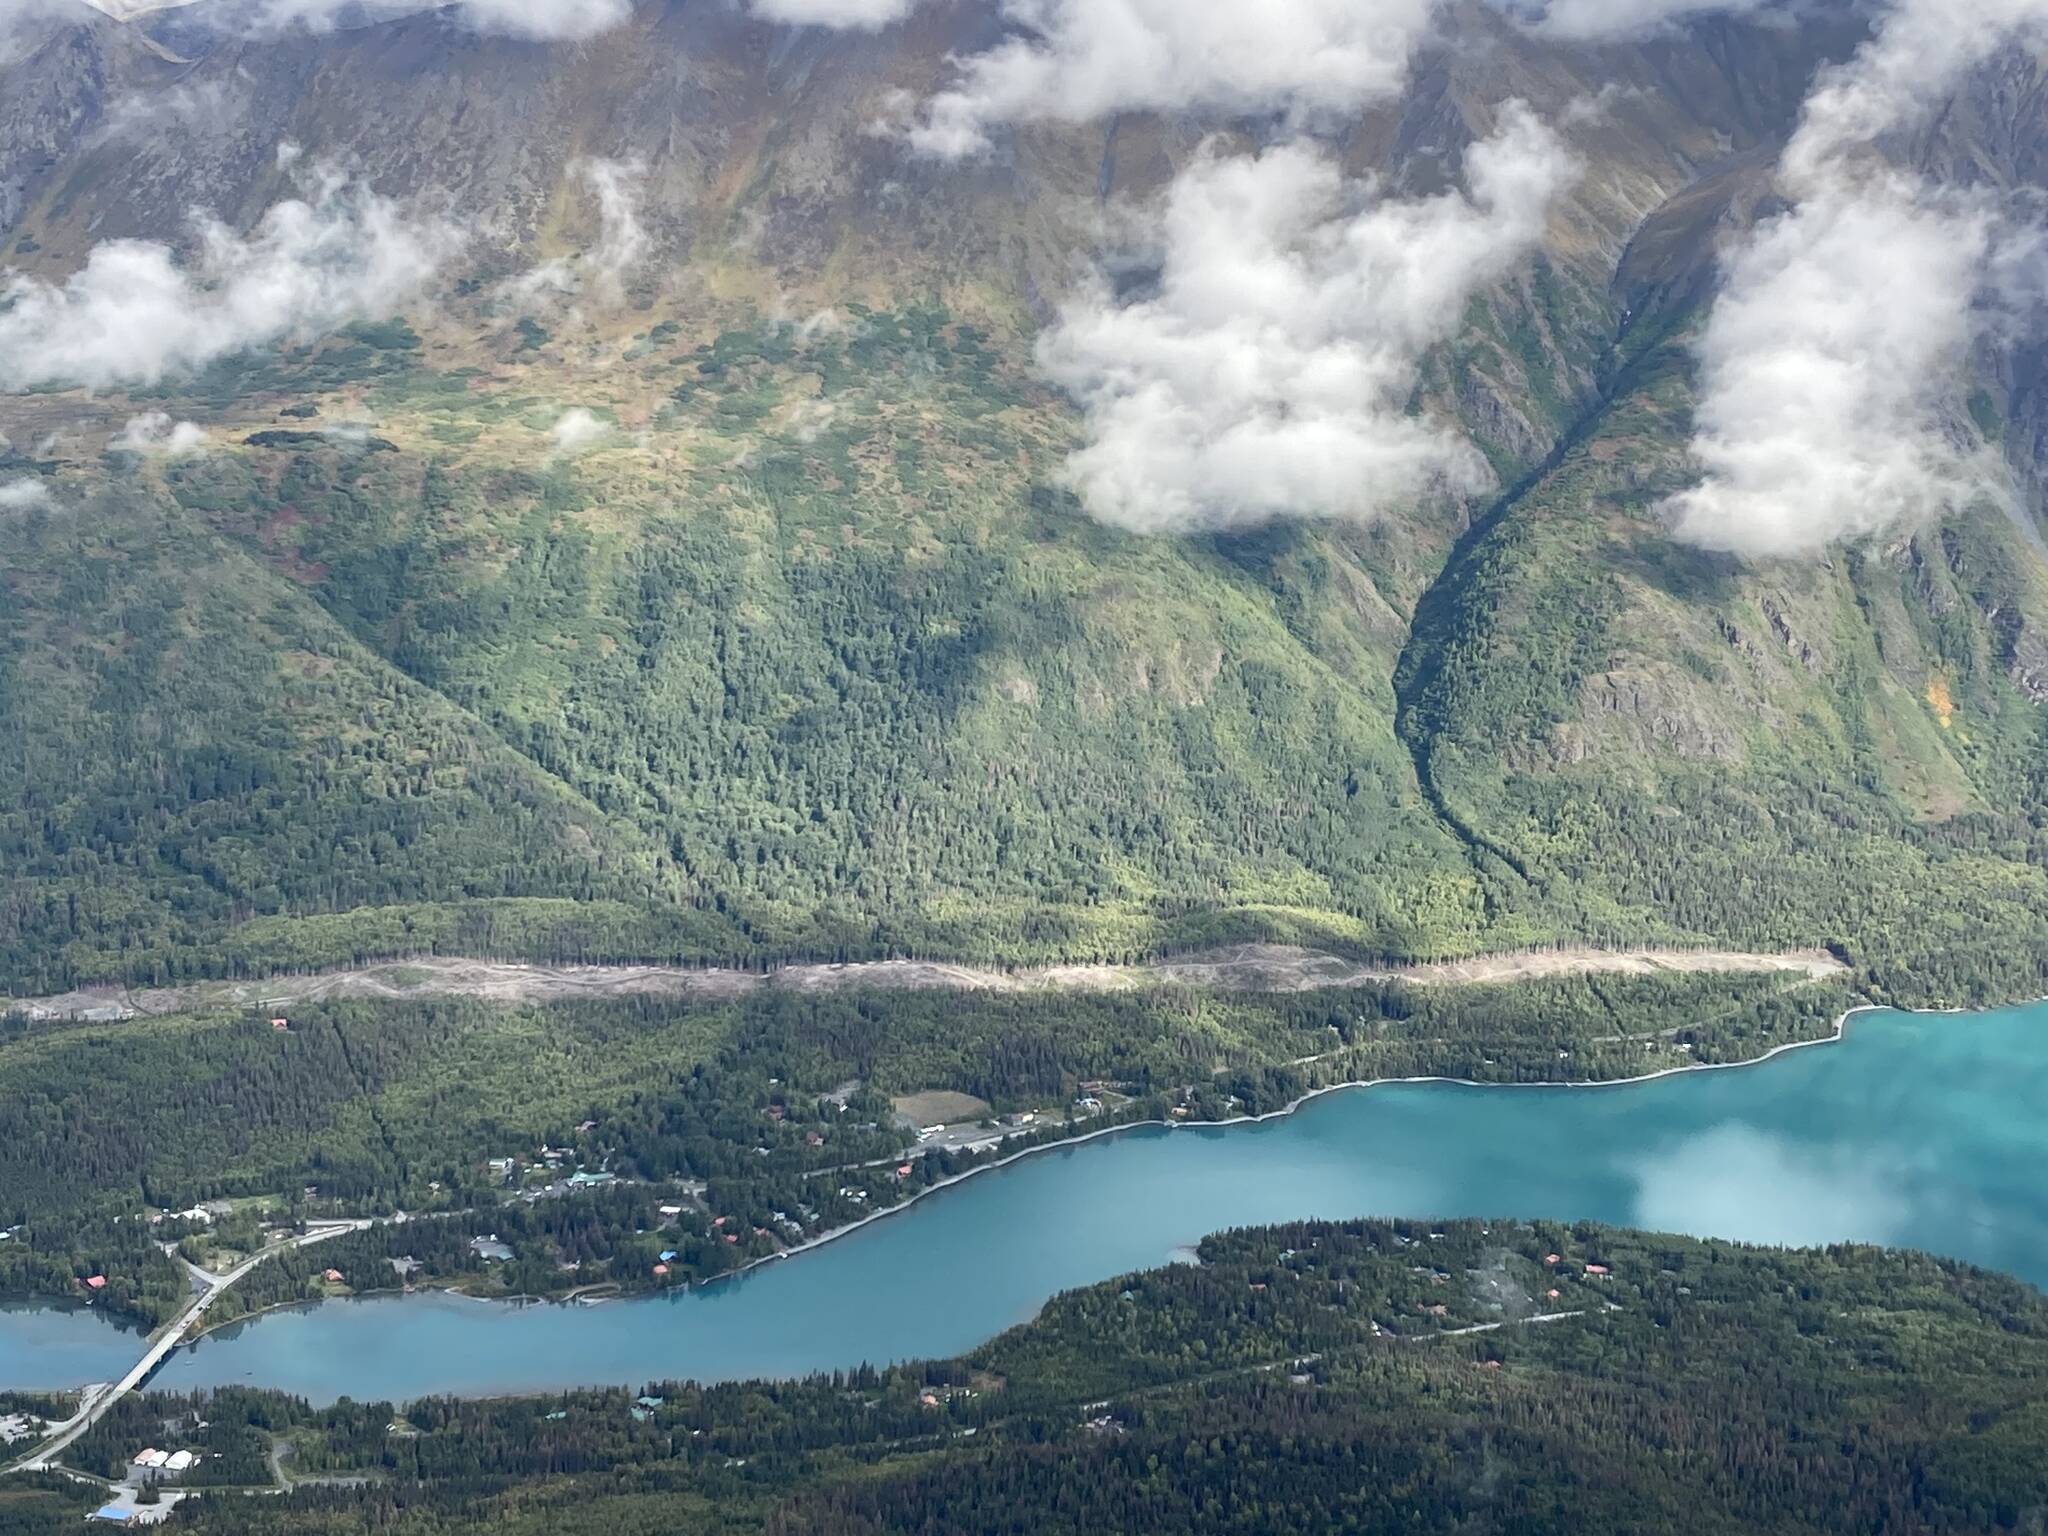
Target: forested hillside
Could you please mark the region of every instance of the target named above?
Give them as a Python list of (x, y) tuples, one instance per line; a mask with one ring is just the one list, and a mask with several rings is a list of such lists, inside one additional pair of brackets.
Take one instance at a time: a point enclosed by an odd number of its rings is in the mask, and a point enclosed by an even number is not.
[[(2048, 569), (2034, 525), (2036, 390), (2024, 352), (1974, 357), (1968, 406), (1945, 430), (2008, 463), (2022, 497), (1796, 563), (1711, 553), (1673, 538), (1658, 508), (1696, 474), (1687, 452), (1717, 251), (1770, 209), (1769, 177), (1817, 71), (1865, 39), (1868, 18), (1836, 7), (1592, 43), (1559, 40), (1476, 2), (1446, 8), (1403, 95), (1364, 106), (1323, 136), (1360, 197), (1445, 197), (1514, 131), (1513, 94), (1571, 160), (1526, 255), (1482, 284), (1420, 349), (1403, 414), (1457, 423), (1475, 463), (1366, 518), (1220, 518), (1161, 534), (1093, 515), (1070, 458), (1093, 432), (1085, 392), (1059, 388), (1047, 341), (1126, 214), (1174, 187), (1191, 159), (1272, 146), (1272, 123), (1212, 106), (1021, 123), (988, 155), (948, 165), (892, 149), (874, 117), (992, 37), (986, 7), (938, 3), (883, 31), (832, 34), (666, 2), (575, 48), (470, 32), (433, 15), (243, 39), (210, 3), (118, 23), (53, 0), (0, 57), (0, 252), (33, 311), (126, 236), (201, 261), (199, 204), (220, 215), (211, 246), (276, 263), (302, 224), (334, 242), (381, 240), (425, 276), (403, 298), (224, 348), (199, 331), (104, 378), (72, 357), (20, 375), (0, 410), (0, 993), (312, 967), (418, 952), (747, 964), (910, 955), (1003, 964), (1126, 958), (1267, 937), (1353, 954), (1432, 958), (1559, 941), (1835, 945), (1898, 1000), (1960, 1003), (2043, 991)], [(2032, 60), (2016, 54), (1898, 158), (2018, 195), (2034, 183)], [(1135, 295), (1163, 277), (1143, 250), (1102, 269)]]
[[(1209, 1126), (1368, 1079), (1591, 1084), (1740, 1061), (1833, 1036), (1856, 1004), (1980, 1005), (2048, 994), (2048, 8), (2040, 0), (186, 0), (0, 0), (0, 1297), (60, 1298), (156, 1329), (398, 1288), (588, 1301), (726, 1283), (1010, 1155), (1124, 1125)], [(1909, 1252), (1758, 1250), (1503, 1214), (1493, 1222), (1352, 1221), (1210, 1236), (1193, 1262), (1072, 1293), (966, 1357), (767, 1384), (630, 1383), (522, 1400), (314, 1405), (263, 1391), (0, 1399), (0, 1421), (77, 1419), (4, 1458), (117, 1479), (142, 1443), (197, 1451), (169, 1533), (896, 1536), (1335, 1532), (2035, 1532), (2048, 1528), (2048, 1301), (2023, 1283)], [(74, 1530), (101, 1489), (42, 1471), (0, 1481), (0, 1532)]]

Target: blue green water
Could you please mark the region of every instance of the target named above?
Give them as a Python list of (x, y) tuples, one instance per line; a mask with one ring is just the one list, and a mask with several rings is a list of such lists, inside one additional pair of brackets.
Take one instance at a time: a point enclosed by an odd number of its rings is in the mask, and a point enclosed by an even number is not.
[[(698, 1291), (594, 1306), (509, 1306), (435, 1294), (341, 1302), (257, 1318), (175, 1353), (155, 1380), (167, 1389), (243, 1382), (283, 1388), (318, 1401), (511, 1392), (572, 1384), (771, 1375), (958, 1352), (1032, 1315), (1051, 1293), (1170, 1260), (1212, 1229), (1313, 1216), (1540, 1216), (1588, 1219), (1776, 1244), (1856, 1240), (1923, 1248), (2048, 1281), (2048, 1005), (1966, 1017), (1861, 1014), (1843, 1044), (1787, 1053), (1759, 1066), (1601, 1088), (1474, 1088), (1448, 1084), (1390, 1085), (1329, 1095), (1282, 1119), (1218, 1129), (1140, 1130), (1042, 1154), (972, 1179), (816, 1251)], [(0, 1313), (0, 1386), (79, 1381), (78, 1351), (56, 1351), (38, 1314)], [(127, 1335), (89, 1375), (109, 1376), (134, 1353)]]
[(115, 1323), (94, 1309), (79, 1303), (0, 1299), (0, 1387), (69, 1387), (90, 1381), (115, 1379), (142, 1355), (146, 1341), (140, 1329)]

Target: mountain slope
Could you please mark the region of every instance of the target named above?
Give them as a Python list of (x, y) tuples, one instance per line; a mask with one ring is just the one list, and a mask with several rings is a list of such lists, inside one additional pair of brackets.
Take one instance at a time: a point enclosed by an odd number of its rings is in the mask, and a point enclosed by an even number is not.
[[(1348, 169), (1415, 196), (1450, 185), (1511, 94), (1560, 125), (1584, 167), (1535, 256), (1469, 304), (1453, 339), (1428, 354), (1413, 407), (1460, 423), (1507, 488), (1488, 505), (1426, 499), (1379, 520), (1149, 539), (1096, 525), (1061, 485), (1084, 426), (1035, 366), (1032, 344), (1121, 199), (1155, 194), (1211, 132), (1240, 147), (1271, 141), (1274, 123), (1194, 115), (1023, 127), (965, 166), (918, 162), (869, 129), (894, 90), (926, 91), (994, 28), (987, 6), (938, 5), (875, 35), (779, 30), (718, 5), (642, 4), (627, 27), (572, 48), (479, 37), (440, 15), (246, 41), (206, 2), (132, 24), (54, 25), (0, 83), (0, 252), (23, 271), (58, 280), (111, 237), (190, 241), (196, 205), (246, 229), (314, 163), (357, 170), (419, 219), (451, 209), (474, 238), (407, 317), (247, 352), (153, 387), (0, 396), (0, 476), (29, 478), (47, 509), (0, 520), (10, 624), (0, 707), (40, 743), (9, 758), (7, 982), (29, 992), (97, 978), (318, 963), (411, 948), (732, 961), (918, 953), (998, 962), (1112, 958), (1260, 936), (1425, 958), (1564, 938), (1849, 945), (1916, 997), (1958, 995), (1969, 954), (1998, 953), (1976, 993), (2029, 985), (2040, 938), (2047, 565), (2027, 524), (1976, 518), (1805, 568), (1752, 566), (1673, 545), (1653, 509), (1687, 479), (1693, 336), (1725, 241), (1771, 210), (1770, 171), (1815, 69), (1862, 36), (1853, 15), (1700, 24), (1650, 43), (1579, 49), (1536, 40), (1481, 4), (1453, 8), (1400, 101), (1319, 130)], [(2040, 108), (2026, 64), (2006, 64), (1902, 154), (1949, 177), (2032, 185)], [(2041, 393), (2027, 357), (1981, 359), (1978, 420), (2034, 487)], [(609, 296), (594, 254), (622, 232), (587, 170), (592, 156), (627, 167), (640, 253)], [(143, 460), (121, 446), (126, 421), (148, 410), (210, 432), (204, 455)], [(557, 260), (573, 294), (503, 287)]]
[[(267, 913), (517, 896), (648, 899), (663, 888), (657, 862), (644, 842), (511, 752), (486, 726), (366, 652), (291, 583), (209, 535), (170, 502), (112, 495), (74, 514), (28, 517), (9, 529), (0, 583), (8, 618), (0, 628), (0, 728), (15, 745), (0, 765), (0, 841), (5, 847), (0, 949), (18, 976), (177, 975), (201, 949), (219, 966), (225, 931)], [(491, 927), (471, 923), (471, 942), (492, 945)], [(288, 944), (266, 955), (268, 964), (294, 963)]]

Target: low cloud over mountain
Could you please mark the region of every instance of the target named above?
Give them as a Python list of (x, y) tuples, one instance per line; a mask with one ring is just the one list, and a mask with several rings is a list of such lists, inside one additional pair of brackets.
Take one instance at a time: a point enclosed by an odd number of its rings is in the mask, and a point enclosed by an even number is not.
[(1540, 239), (1552, 201), (1577, 171), (1557, 136), (1518, 104), (1508, 107), (1498, 131), (1466, 155), (1467, 191), (1411, 200), (1346, 180), (1327, 155), (1301, 143), (1242, 157), (1206, 151), (1175, 182), (1159, 215), (1160, 267), (1156, 293), (1125, 303), (1103, 278), (1066, 305), (1039, 346), (1041, 364), (1082, 404), (1092, 442), (1069, 460), (1068, 478), (1095, 516), (1149, 532), (1295, 516), (1366, 516), (1444, 490), (1474, 494), (1491, 483), (1486, 464), (1455, 427), (1409, 411), (1422, 354), (1454, 328), (1471, 293), (1518, 262)]
[(1711, 547), (1765, 557), (1810, 552), (1844, 538), (1931, 520), (1982, 498), (2009, 499), (2005, 466), (1962, 421), (1963, 367), (1978, 344), (2000, 338), (2006, 297), (2039, 285), (2041, 240), (2021, 208), (1984, 188), (1945, 188), (1880, 156), (1885, 138), (1919, 124), (1982, 61), (2020, 37), (2038, 40), (2048, 21), (2043, 0), (1905, 0), (1856, 58), (1822, 77), (1783, 159), (1779, 181), (1797, 205), (1764, 223), (1732, 251), (1700, 345), (1702, 395), (1694, 446), (1706, 479), (1667, 505), (1680, 536)]
[(353, 321), (389, 315), (416, 299), (463, 239), (453, 226), (435, 217), (410, 215), (392, 201), (334, 174), (321, 174), (307, 197), (276, 202), (246, 237), (207, 214), (196, 215), (197, 255), (182, 263), (168, 243), (122, 239), (95, 245), (83, 265), (59, 283), (15, 273), (0, 290), (0, 382), (13, 389), (69, 384), (91, 388), (152, 383), (245, 349), (289, 339), (309, 340)]

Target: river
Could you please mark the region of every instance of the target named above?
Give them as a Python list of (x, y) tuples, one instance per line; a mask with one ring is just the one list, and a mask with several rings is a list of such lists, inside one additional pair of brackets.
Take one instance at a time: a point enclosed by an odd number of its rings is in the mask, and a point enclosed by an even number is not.
[[(239, 1383), (283, 1388), (318, 1401), (507, 1393), (575, 1384), (769, 1376), (960, 1351), (1032, 1315), (1051, 1293), (1175, 1259), (1212, 1229), (1306, 1217), (1512, 1215), (1582, 1218), (1772, 1244), (1854, 1240), (1925, 1248), (2048, 1282), (2048, 1004), (1967, 1016), (1859, 1014), (1842, 1043), (1786, 1052), (1762, 1064), (1593, 1088), (1482, 1088), (1443, 1083), (1391, 1084), (1324, 1095), (1282, 1118), (1221, 1128), (1139, 1129), (1040, 1154), (971, 1179), (817, 1250), (696, 1291), (591, 1306), (507, 1305), (432, 1293), (325, 1303), (236, 1324), (174, 1354), (154, 1380), (166, 1390)], [(53, 1386), (112, 1376), (134, 1356), (135, 1337), (71, 1312), (0, 1310), (0, 1385)]]

